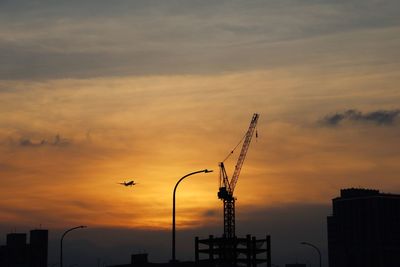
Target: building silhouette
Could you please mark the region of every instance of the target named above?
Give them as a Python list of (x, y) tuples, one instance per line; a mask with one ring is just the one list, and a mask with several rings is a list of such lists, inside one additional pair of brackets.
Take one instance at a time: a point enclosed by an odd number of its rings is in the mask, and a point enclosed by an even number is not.
[(27, 243), (27, 235), (24, 233), (13, 233), (7, 234), (6, 239), (6, 245), (0, 246), (0, 267), (47, 267), (48, 255), (48, 230), (30, 230), (30, 243)]
[(27, 266), (28, 258), (27, 235), (24, 233), (11, 233), (6, 235), (6, 257), (5, 262), (7, 267), (9, 266), (12, 267), (23, 267)]
[(196, 262), (180, 262), (180, 261), (172, 263), (173, 262), (161, 263), (153, 263), (148, 261), (148, 254), (146, 253), (140, 253), (138, 254), (132, 254), (131, 257), (131, 263), (127, 264), (117, 265), (106, 266), (109, 267), (150, 267), (154, 266), (156, 267), (158, 266), (163, 267), (161, 266), (168, 267), (212, 267), (209, 265), (199, 265), (194, 263)]
[(46, 266), (47, 267), (48, 251), (48, 230), (37, 229), (35, 230), (31, 230), (30, 233), (29, 255), (29, 259), (30, 267), (42, 267)]
[(244, 238), (236, 237), (228, 239), (224, 237), (218, 237), (216, 238), (210, 234), (209, 238), (203, 239), (195, 238), (195, 262), (197, 265), (208, 266), (215, 266), (232, 267), (241, 266), (254, 267), (260, 265), (270, 267), (272, 266), (271, 259), (271, 236), (266, 235), (265, 239), (258, 239), (254, 236), (248, 235)]
[(378, 190), (349, 188), (351, 189), (342, 189), (340, 197), (332, 199), (333, 209), (332, 215), (327, 217), (328, 227), (328, 241), (329, 267), (396, 267), (400, 266), (400, 195), (380, 193)]

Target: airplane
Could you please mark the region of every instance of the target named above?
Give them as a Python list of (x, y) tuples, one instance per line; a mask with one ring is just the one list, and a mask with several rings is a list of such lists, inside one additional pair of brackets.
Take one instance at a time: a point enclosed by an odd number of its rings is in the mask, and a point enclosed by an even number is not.
[(127, 181), (129, 182), (118, 183), (118, 184), (126, 186), (132, 186), (137, 184), (133, 181)]

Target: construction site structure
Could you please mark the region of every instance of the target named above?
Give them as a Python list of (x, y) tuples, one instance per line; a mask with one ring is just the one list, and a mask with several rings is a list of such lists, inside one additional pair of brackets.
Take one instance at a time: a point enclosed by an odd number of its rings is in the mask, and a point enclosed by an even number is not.
[[(215, 238), (211, 235), (206, 239), (195, 238), (195, 262), (197, 266), (225, 267), (238, 266), (255, 267), (261, 264), (271, 267), (271, 239), (268, 234), (265, 239), (257, 239), (254, 236), (248, 235), (244, 238), (238, 238), (236, 237), (228, 239), (224, 237), (219, 238)], [(225, 254), (228, 248), (235, 255), (232, 259), (232, 261), (227, 261)], [(201, 255), (206, 255), (205, 257), (201, 257)]]
[[(256, 126), (259, 118), (259, 114), (255, 113), (252, 117), (248, 130), (240, 141), (236, 146), (223, 161), (219, 163), (220, 170), (220, 174), (218, 198), (223, 201), (223, 217), (224, 229), (222, 237), (218, 238), (211, 236), (207, 239), (203, 239), (195, 238), (196, 263), (200, 266), (204, 266), (204, 262), (210, 266), (232, 267), (239, 266), (256, 266), (261, 263), (266, 263), (268, 267), (271, 267), (271, 240), (269, 235), (264, 239), (258, 240), (254, 237), (248, 235), (244, 238), (237, 237), (235, 231), (235, 201), (234, 192), (250, 143), (255, 131), (257, 137)], [(229, 179), (224, 163), (234, 152), (243, 141), (240, 154), (237, 161), (233, 175)], [(207, 254), (206, 259), (200, 259), (200, 254)], [(261, 253), (265, 253), (265, 257), (259, 257)]]

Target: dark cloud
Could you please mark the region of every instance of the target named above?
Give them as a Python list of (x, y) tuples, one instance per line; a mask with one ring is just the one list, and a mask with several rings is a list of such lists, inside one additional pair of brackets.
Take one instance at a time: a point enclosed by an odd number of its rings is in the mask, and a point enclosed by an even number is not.
[(47, 145), (47, 141), (44, 139), (39, 142), (34, 142), (29, 139), (25, 138), (21, 139), (19, 143), (21, 145), (19, 146), (30, 147), (37, 147)]
[(0, 163), (0, 172), (14, 171), (19, 169), (18, 168), (10, 164)]
[[(0, 54), (3, 55), (0, 65), (0, 79), (22, 79), (81, 78), (105, 76), (135, 75), (180, 74), (194, 73), (198, 74), (264, 68), (304, 63), (314, 58), (336, 52), (332, 43), (322, 45), (314, 42), (300, 47), (296, 41), (341, 33), (345, 31), (385, 28), (400, 25), (400, 18), (396, 12), (400, 7), (400, 1), (387, 0), (384, 5), (375, 0), (337, 1), (331, 2), (315, 0), (303, 1), (262, 1), (258, 0), (238, 1), (162, 1), (158, 0), (150, 1), (66, 1), (62, 3), (51, 1), (22, 1), (0, 1)], [(371, 46), (356, 51), (363, 50), (362, 59), (367, 55), (384, 54), (388, 49)], [(345, 38), (338, 43), (347, 52), (351, 47), (351, 40)], [(394, 57), (387, 57), (387, 61), (395, 61)], [(293, 45), (288, 47), (286, 41)], [(380, 38), (370, 36), (375, 40)], [(397, 43), (391, 47), (398, 47)]]
[(353, 109), (349, 109), (349, 110), (331, 115), (326, 116), (319, 122), (323, 125), (328, 126), (336, 126), (347, 121), (350, 122), (371, 123), (376, 125), (387, 126), (394, 125), (396, 121), (400, 116), (400, 109), (390, 110), (379, 110), (366, 113)]
[(220, 214), (219, 213), (217, 210), (210, 210), (212, 209), (205, 211), (203, 214), (203, 216), (208, 217), (215, 217)]
[(54, 139), (49, 141), (45, 139), (43, 139), (39, 141), (33, 141), (32, 139), (26, 138), (21, 138), (19, 142), (19, 145), (23, 147), (34, 147), (53, 146), (66, 146), (70, 144), (70, 140), (67, 139), (62, 137), (58, 134), (53, 138)]

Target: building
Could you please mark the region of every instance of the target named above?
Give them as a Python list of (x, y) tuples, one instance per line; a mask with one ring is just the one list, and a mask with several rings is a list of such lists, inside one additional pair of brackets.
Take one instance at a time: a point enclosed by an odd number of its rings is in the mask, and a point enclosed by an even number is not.
[(30, 244), (27, 243), (27, 235), (24, 233), (13, 233), (7, 234), (6, 239), (6, 246), (0, 246), (0, 267), (47, 267), (48, 249), (48, 230), (31, 230), (30, 233)]
[(35, 230), (31, 230), (30, 233), (29, 256), (30, 267), (47, 267), (48, 257), (48, 230), (37, 229)]
[(333, 208), (332, 215), (327, 217), (328, 227), (328, 241), (329, 267), (400, 267), (400, 195), (381, 193), (378, 190), (350, 188), (341, 190), (341, 196), (332, 200)]
[(6, 239), (6, 259), (5, 257), (6, 266), (13, 267), (24, 267), (28, 265), (28, 256), (27, 235), (24, 233), (9, 233), (11, 234), (7, 234)]
[[(257, 239), (254, 236), (248, 235), (244, 238), (235, 237), (231, 238), (220, 237), (216, 238), (210, 234), (209, 238), (203, 239), (195, 238), (195, 262), (197, 265), (208, 266), (217, 266), (232, 267), (240, 266), (255, 267), (259, 265), (270, 267), (272, 266), (271, 259), (271, 237), (267, 234), (265, 239)], [(202, 254), (203, 258), (200, 257)]]
[(200, 267), (205, 266), (210, 267), (207, 265), (198, 265), (193, 262), (182, 262), (178, 261), (174, 263), (170, 262), (164, 263), (152, 263), (148, 261), (148, 254), (146, 253), (142, 253), (138, 254), (132, 254), (131, 257), (131, 263), (127, 264), (117, 265), (106, 266), (109, 267), (160, 267)]
[(0, 265), (1, 267), (6, 266), (6, 262), (7, 248), (6, 246), (0, 246)]

